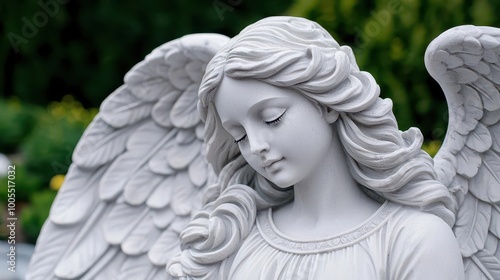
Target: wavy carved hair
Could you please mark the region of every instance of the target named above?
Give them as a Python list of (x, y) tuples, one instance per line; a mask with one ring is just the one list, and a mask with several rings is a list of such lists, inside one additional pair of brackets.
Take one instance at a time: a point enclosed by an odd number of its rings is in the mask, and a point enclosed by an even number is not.
[(339, 112), (340, 116), (334, 125), (347, 155), (350, 173), (357, 182), (382, 198), (437, 215), (450, 225), (454, 223), (454, 203), (446, 187), (436, 180), (432, 159), (421, 148), (423, 137), (418, 129), (412, 128), (404, 132), (399, 131), (392, 110), (392, 101), (379, 98), (380, 89), (371, 74), (359, 70), (351, 49), (346, 46), (341, 46), (317, 23), (302, 18), (286, 17), (271, 17), (259, 21), (247, 27), (218, 52), (208, 65), (200, 87), (198, 109), (205, 122), (205, 133), (208, 158), (219, 178), (218, 183), (208, 188), (204, 209), (197, 214), (181, 235), (182, 253), (171, 264), (171, 269), (180, 264), (182, 272), (178, 269), (176, 274), (188, 275), (196, 279), (212, 279), (220, 277), (219, 270), (224, 264), (223, 260), (235, 253), (252, 228), (257, 211), (289, 201), (293, 196), (292, 191), (278, 191), (265, 179), (259, 175), (246, 163), (230, 135), (223, 129), (213, 104), (214, 96), (224, 76), (235, 78), (254, 79), (279, 87), (291, 88), (320, 104)]

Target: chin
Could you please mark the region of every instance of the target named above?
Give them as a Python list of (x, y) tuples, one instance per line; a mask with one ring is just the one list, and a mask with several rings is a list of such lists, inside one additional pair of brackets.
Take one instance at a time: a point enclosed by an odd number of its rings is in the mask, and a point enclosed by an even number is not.
[(280, 189), (286, 189), (291, 187), (297, 183), (297, 181), (284, 174), (274, 174), (276, 175), (265, 176), (265, 177)]

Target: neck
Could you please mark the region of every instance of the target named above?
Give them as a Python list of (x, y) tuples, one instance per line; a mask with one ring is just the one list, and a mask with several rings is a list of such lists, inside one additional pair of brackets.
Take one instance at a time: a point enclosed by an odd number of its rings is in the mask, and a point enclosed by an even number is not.
[[(315, 168), (312, 174), (294, 186), (294, 201), (277, 212), (275, 216), (275, 224), (286, 233), (298, 237), (319, 237), (330, 236), (337, 232), (341, 232), (356, 226), (374, 213), (380, 205), (367, 196), (360, 188), (349, 172), (346, 156), (337, 135), (334, 135), (329, 153), (325, 155), (323, 162)], [(300, 228), (307, 228), (313, 230), (305, 232)]]

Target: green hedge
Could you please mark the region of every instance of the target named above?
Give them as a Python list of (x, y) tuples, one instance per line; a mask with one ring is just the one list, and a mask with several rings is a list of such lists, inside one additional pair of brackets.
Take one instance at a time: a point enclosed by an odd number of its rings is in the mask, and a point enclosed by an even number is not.
[(273, 1), (261, 0), (248, 1), (240, 0), (213, 0), (167, 1), (147, 0), (139, 1), (91, 1), (39, 0), (37, 1), (5, 1), (0, 9), (0, 15), (4, 29), (0, 28), (4, 40), (0, 41), (0, 65), (4, 66), (4, 77), (0, 78), (0, 97), (17, 96), (24, 101), (46, 105), (51, 101), (59, 100), (66, 94), (71, 93), (87, 107), (97, 107), (105, 97), (121, 84), (124, 74), (154, 48), (166, 42), (190, 33), (211, 32), (233, 35), (248, 24), (262, 17), (281, 14), (290, 5), (288, 0), (277, 0)]

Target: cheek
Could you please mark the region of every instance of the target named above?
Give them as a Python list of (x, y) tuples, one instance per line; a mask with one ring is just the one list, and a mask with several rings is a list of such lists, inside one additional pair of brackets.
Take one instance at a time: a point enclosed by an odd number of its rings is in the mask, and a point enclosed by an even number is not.
[(333, 134), (330, 126), (326, 124), (318, 124), (316, 125), (311, 125), (302, 129), (300, 133), (291, 138), (296, 140), (289, 140), (287, 144), (285, 144), (287, 149), (286, 151), (296, 162), (300, 162), (302, 168), (308, 170), (315, 167), (317, 162), (322, 160), (326, 155), (331, 145), (333, 139), (332, 138)]
[(261, 166), (261, 160), (256, 156), (248, 151), (248, 149), (242, 148), (244, 149), (240, 149), (240, 151), (244, 158), (247, 163), (256, 171), (262, 175), (263, 171), (262, 167)]

